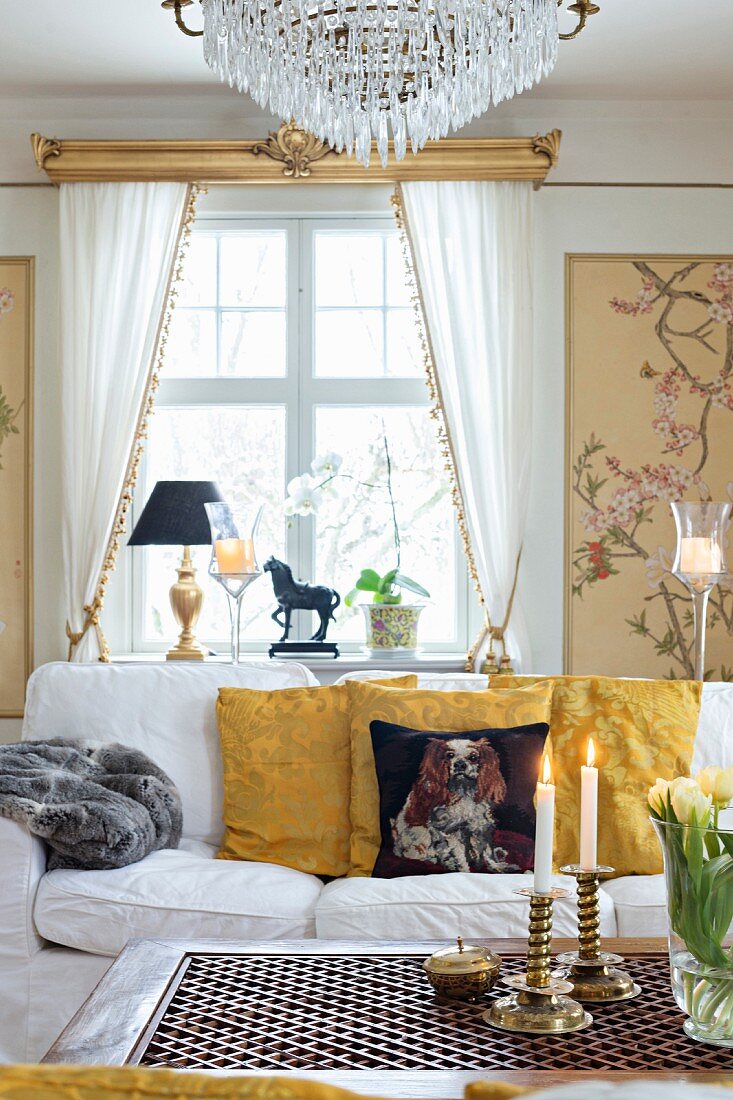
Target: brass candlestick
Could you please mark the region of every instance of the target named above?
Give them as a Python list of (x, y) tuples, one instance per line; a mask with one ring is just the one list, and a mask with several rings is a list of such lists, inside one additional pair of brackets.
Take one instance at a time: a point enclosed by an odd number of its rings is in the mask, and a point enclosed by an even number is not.
[(514, 892), (530, 898), (529, 939), (526, 973), (507, 977), (503, 983), (517, 991), (496, 1001), (483, 1017), (491, 1026), (506, 1031), (539, 1034), (560, 1034), (579, 1030), (592, 1024), (592, 1017), (578, 1003), (567, 996), (572, 990), (571, 983), (555, 976), (550, 972), (552, 913), (554, 899), (570, 896), (568, 890), (556, 889), (540, 894), (529, 888), (523, 888)]
[(597, 867), (592, 870), (583, 870), (578, 864), (561, 867), (561, 872), (576, 877), (578, 897), (578, 932), (579, 948), (577, 952), (570, 952), (559, 955), (557, 961), (563, 969), (554, 972), (554, 976), (567, 979), (571, 986), (573, 995), (580, 1001), (596, 1003), (628, 1000), (638, 996), (641, 990), (628, 973), (617, 968), (616, 964), (624, 962), (623, 956), (601, 951), (599, 889), (600, 876), (613, 874), (614, 868), (605, 866)]

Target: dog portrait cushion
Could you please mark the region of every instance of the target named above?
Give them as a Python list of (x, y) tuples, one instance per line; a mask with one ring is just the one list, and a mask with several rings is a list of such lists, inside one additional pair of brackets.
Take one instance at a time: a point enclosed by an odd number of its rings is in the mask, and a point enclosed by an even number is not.
[(421, 688), (410, 689), (379, 685), (373, 682), (353, 681), (348, 684), (351, 697), (351, 753), (352, 769), (351, 792), (351, 876), (369, 877), (372, 873), (381, 845), (379, 790), (370, 727), (374, 720), (418, 730), (437, 730), (455, 734), (491, 728), (501, 729), (549, 722), (553, 686), (549, 683), (510, 690), (460, 691), (444, 691)]
[[(217, 858), (272, 863), (327, 877), (345, 875), (350, 864), (350, 696), (347, 684), (320, 687), (290, 688), (270, 691), (221, 687), (217, 704), (217, 718), (223, 759), (225, 835)], [(398, 679), (403, 686), (414, 686), (418, 679), (412, 674)]]
[(616, 876), (661, 874), (662, 855), (649, 819), (647, 793), (658, 777), (670, 779), (678, 775), (689, 775), (699, 717), (702, 684), (692, 681), (628, 680), (599, 676), (559, 676), (552, 679), (503, 675), (491, 677), (491, 687), (516, 688), (523, 684), (552, 684), (553, 691), (550, 739), (556, 785), (555, 858), (558, 865), (577, 861), (580, 802), (579, 768), (586, 760), (588, 738), (593, 737), (599, 771), (598, 862), (615, 867)]
[(534, 860), (535, 811), (533, 801), (542, 753), (549, 729), (545, 722), (511, 729), (485, 729), (461, 732), (423, 731), (379, 721), (371, 722), (371, 733), (380, 798), (381, 845), (372, 877), (385, 878), (448, 872), (520, 873), (532, 869)]

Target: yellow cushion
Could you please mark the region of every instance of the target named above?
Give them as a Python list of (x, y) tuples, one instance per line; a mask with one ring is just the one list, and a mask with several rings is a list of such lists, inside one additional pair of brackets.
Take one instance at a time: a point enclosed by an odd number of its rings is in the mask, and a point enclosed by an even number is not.
[(352, 1092), (292, 1075), (285, 1077), (261, 1077), (219, 1076), (201, 1073), (127, 1067), (66, 1066), (62, 1065), (30, 1066), (0, 1066), (0, 1097), (4, 1100), (159, 1100), (187, 1100), (191, 1098), (210, 1098), (214, 1100), (365, 1100)]
[(446, 691), (423, 689), (403, 689), (366, 682), (351, 682), (351, 753), (352, 775), (351, 798), (351, 876), (370, 876), (380, 849), (379, 794), (369, 723), (378, 720), (417, 729), (450, 732), (465, 732), (489, 727), (504, 728), (549, 721), (552, 687), (551, 683), (512, 691)]
[[(264, 691), (251, 689), (223, 688), (218, 692), (217, 715), (224, 769), (224, 836), (218, 858), (274, 863), (317, 875), (342, 877), (350, 867), (350, 832), (349, 809), (351, 772), (350, 743), (349, 686), (342, 685)], [(400, 684), (415, 686), (416, 675), (397, 678)]]
[(519, 1086), (501, 1082), (487, 1081), (469, 1082), (464, 1091), (464, 1100), (509, 1100), (516, 1097), (529, 1095), (533, 1090), (528, 1087)]
[(497, 675), (491, 677), (491, 687), (516, 688), (525, 685), (554, 685), (550, 731), (556, 794), (555, 858), (557, 866), (579, 861), (580, 767), (585, 761), (589, 736), (593, 736), (599, 770), (599, 818), (598, 863), (613, 866), (617, 876), (662, 873), (661, 851), (648, 817), (647, 792), (658, 776), (669, 780), (677, 775), (689, 775), (699, 715), (702, 684), (693, 681), (627, 680), (596, 676), (562, 676), (554, 678)]

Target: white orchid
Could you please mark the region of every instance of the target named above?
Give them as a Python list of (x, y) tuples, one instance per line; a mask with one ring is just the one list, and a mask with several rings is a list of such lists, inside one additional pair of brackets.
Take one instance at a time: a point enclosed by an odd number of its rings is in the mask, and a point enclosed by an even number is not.
[(311, 464), (311, 470), (313, 475), (320, 480), (336, 476), (339, 471), (343, 461), (342, 456), (333, 451), (327, 451), (315, 457)]
[(316, 480), (308, 474), (304, 474), (291, 480), (287, 487), (288, 496), (285, 502), (284, 511), (286, 515), (308, 516), (316, 514), (324, 496), (323, 490), (319, 489)]
[(701, 770), (694, 778), (704, 795), (710, 796), (716, 809), (725, 809), (733, 799), (733, 766), (726, 768), (710, 766)]
[(687, 777), (678, 777), (671, 782), (669, 789), (669, 795), (674, 813), (679, 823), (704, 828), (709, 824), (712, 807), (712, 799), (711, 795), (705, 795), (695, 780)]

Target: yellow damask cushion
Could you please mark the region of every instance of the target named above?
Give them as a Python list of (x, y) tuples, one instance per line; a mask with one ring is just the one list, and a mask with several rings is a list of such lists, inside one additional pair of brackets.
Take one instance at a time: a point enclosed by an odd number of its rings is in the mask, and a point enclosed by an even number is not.
[(580, 767), (586, 760), (588, 738), (593, 737), (599, 770), (599, 790), (598, 863), (615, 867), (616, 876), (662, 873), (661, 851), (648, 817), (647, 792), (658, 777), (670, 779), (678, 775), (689, 775), (700, 709), (701, 683), (693, 681), (627, 680), (596, 676), (561, 676), (554, 678), (498, 675), (491, 677), (491, 687), (517, 688), (523, 685), (553, 685), (552, 711), (550, 730), (556, 790), (555, 858), (557, 866), (579, 861)]
[(370, 728), (371, 721), (380, 721), (426, 731), (465, 732), (486, 728), (503, 728), (549, 722), (552, 688), (551, 683), (508, 691), (449, 691), (396, 688), (393, 680), (388, 687), (372, 682), (352, 682), (348, 685), (351, 695), (351, 863), (350, 876), (371, 876), (378, 855), (381, 842), (379, 810), (379, 793)]
[(0, 1066), (0, 1099), (5, 1100), (188, 1100), (193, 1097), (209, 1100), (365, 1100), (352, 1092), (292, 1075), (285, 1077), (256, 1077), (216, 1076), (202, 1073), (126, 1067), (66, 1066), (62, 1065)]
[[(217, 858), (274, 863), (317, 875), (338, 877), (346, 874), (350, 865), (350, 696), (348, 684), (323, 687), (294, 688), (270, 691), (221, 687), (216, 707), (224, 770), (224, 837)], [(417, 685), (417, 676), (404, 676), (394, 681), (407, 687)]]

